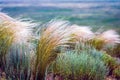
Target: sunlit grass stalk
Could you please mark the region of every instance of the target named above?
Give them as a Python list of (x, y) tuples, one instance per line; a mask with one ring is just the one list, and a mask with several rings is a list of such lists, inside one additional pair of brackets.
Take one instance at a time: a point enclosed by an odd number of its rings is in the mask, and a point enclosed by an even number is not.
[(66, 45), (64, 44), (68, 43), (68, 41), (70, 38), (70, 33), (72, 33), (68, 31), (71, 29), (67, 27), (68, 25), (68, 23), (63, 21), (53, 21), (48, 24), (46, 29), (41, 33), (40, 40), (39, 39), (37, 50), (36, 48), (37, 52), (36, 55), (37, 55), (35, 67), (35, 72), (39, 71), (38, 72), (38, 78), (37, 80), (41, 79), (42, 80), (43, 80), (45, 76), (45, 72), (47, 67), (52, 61), (56, 59), (58, 53), (54, 52), (57, 47), (61, 45)]

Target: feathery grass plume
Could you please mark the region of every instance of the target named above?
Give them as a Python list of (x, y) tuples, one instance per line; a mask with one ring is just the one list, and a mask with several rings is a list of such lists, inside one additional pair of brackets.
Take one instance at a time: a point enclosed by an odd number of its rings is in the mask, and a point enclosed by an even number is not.
[(19, 20), (16, 20), (10, 17), (3, 13), (0, 13), (1, 23), (7, 24), (6, 25), (2, 27), (7, 27), (9, 31), (12, 31), (13, 35), (13, 43), (18, 43), (18, 44), (22, 43), (26, 43), (31, 37), (32, 39), (32, 34), (33, 36), (32, 31), (33, 27), (34, 27), (37, 25), (33, 23), (28, 22), (30, 21), (26, 22), (23, 22)]
[(109, 31), (106, 31), (100, 34), (98, 34), (94, 37), (92, 41), (92, 45), (96, 47), (98, 49), (102, 49), (109, 45), (109, 46), (113, 46), (120, 43), (120, 39), (118, 33), (117, 35), (116, 31), (112, 30), (107, 30)]
[(71, 46), (68, 46), (67, 50), (69, 47), (69, 51), (71, 49), (75, 49), (75, 45), (79, 43), (85, 43), (89, 41), (93, 38), (94, 38), (94, 34), (88, 26), (80, 26), (73, 24), (75, 25), (72, 25), (70, 26), (71, 30), (71, 39), (70, 39), (68, 44)]
[(1, 12), (0, 13), (0, 20), (3, 21), (13, 21), (15, 20), (6, 14)]
[(38, 75), (37, 77), (41, 80), (43, 80), (45, 76), (45, 73), (46, 69), (50, 63), (54, 60), (55, 60), (55, 59), (57, 55), (57, 53), (53, 51), (57, 48), (57, 47), (61, 45), (65, 45), (69, 41), (71, 32), (70, 30), (72, 29), (68, 27), (68, 25), (69, 23), (65, 21), (56, 21), (55, 20), (51, 21), (47, 26), (46, 29), (42, 32), (39, 40), (37, 49), (36, 49), (37, 51), (36, 56), (37, 54), (35, 69), (36, 67), (35, 72), (37, 71)]
[(119, 35), (115, 32), (117, 31), (111, 30), (107, 30), (109, 31), (106, 31), (101, 34), (97, 36), (97, 38), (103, 41), (105, 42), (103, 43), (109, 44), (113, 44), (120, 43)]
[(3, 13), (0, 13), (0, 53), (3, 54), (6, 52), (7, 52), (7, 51), (10, 46), (10, 45), (15, 44), (21, 44), (25, 43), (26, 44), (31, 37), (32, 39), (32, 29), (35, 25), (31, 23), (27, 22), (21, 22), (18, 20), (16, 20), (10, 17)]
[(80, 41), (84, 41), (82, 42), (92, 39), (94, 36), (94, 34), (88, 26), (84, 26), (72, 25), (73, 26), (69, 26), (71, 27), (73, 32), (72, 35), (75, 39), (75, 40)]

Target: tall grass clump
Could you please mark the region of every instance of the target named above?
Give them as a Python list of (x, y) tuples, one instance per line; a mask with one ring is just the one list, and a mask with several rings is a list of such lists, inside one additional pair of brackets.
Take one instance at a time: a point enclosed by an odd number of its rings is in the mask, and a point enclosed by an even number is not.
[(47, 24), (47, 26), (42, 32), (40, 36), (40, 38), (38, 42), (38, 45), (36, 50), (36, 54), (37, 58), (36, 56), (35, 67), (35, 72), (37, 72), (36, 75), (38, 79), (43, 80), (45, 76), (45, 72), (47, 67), (48, 67), (51, 62), (55, 60), (58, 54), (58, 53), (55, 52), (56, 48), (62, 45), (65, 45), (67, 42), (68, 44), (68, 42), (70, 38), (70, 32), (71, 34), (70, 30), (72, 30), (72, 29), (68, 27), (68, 22), (64, 21), (51, 21), (51, 22)]
[[(31, 39), (34, 37), (33, 32), (33, 28), (37, 25), (30, 22), (25, 22), (24, 20), (24, 22), (20, 20), (16, 20), (10, 17), (3, 13), (0, 13), (0, 21), (1, 19), (0, 26), (0, 55), (1, 55), (0, 58), (1, 59), (0, 62), (1, 65), (0, 66), (4, 72), (8, 73), (7, 75), (7, 79), (13, 79), (28, 80), (28, 78), (25, 78), (26, 75), (29, 75), (26, 73), (30, 72), (30, 53), (33, 48), (34, 50), (34, 47), (32, 43), (31, 44)], [(24, 72), (25, 70), (25, 74)], [(30, 75), (30, 73), (28, 74)], [(23, 77), (24, 76), (24, 79)]]
[(53, 71), (55, 74), (59, 74), (66, 80), (104, 80), (107, 74), (108, 69), (107, 68), (104, 63), (104, 61), (103, 63), (100, 59), (96, 59), (92, 57), (88, 54), (85, 52), (84, 51), (79, 53), (80, 52), (72, 51), (68, 51), (68, 52), (61, 54), (58, 56), (52, 67), (53, 67)]

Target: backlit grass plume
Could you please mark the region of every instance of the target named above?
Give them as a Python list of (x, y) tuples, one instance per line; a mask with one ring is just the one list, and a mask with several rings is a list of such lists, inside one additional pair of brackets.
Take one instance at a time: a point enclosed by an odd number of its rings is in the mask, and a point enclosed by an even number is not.
[(0, 11), (0, 21), (14, 21), (14, 19), (7, 15), (8, 14), (2, 13)]
[(75, 40), (79, 41), (83, 41), (84, 42), (89, 40), (93, 38), (94, 36), (94, 34), (88, 26), (84, 26), (72, 25), (71, 27), (73, 32), (72, 35), (73, 36)]
[(120, 43), (120, 39), (118, 34), (113, 30), (110, 30), (106, 31), (96, 37), (104, 42), (104, 43), (109, 44), (113, 44)]
[(46, 29), (42, 32), (39, 40), (37, 50), (36, 48), (37, 52), (36, 55), (37, 55), (35, 71), (38, 71), (38, 75), (37, 75), (40, 80), (43, 80), (45, 76), (45, 73), (46, 69), (52, 61), (56, 58), (57, 54), (57, 53), (53, 51), (57, 48), (57, 47), (61, 45), (64, 45), (69, 42), (68, 41), (70, 38), (70, 34), (72, 33), (68, 30), (72, 29), (68, 27), (68, 22), (62, 21), (53, 21), (48, 24)]
[[(9, 37), (13, 37), (13, 43), (20, 43), (18, 44), (22, 43), (26, 43), (32, 36), (32, 28), (36, 25), (29, 22), (23, 22), (19, 20), (16, 20), (10, 17), (3, 13), (0, 13), (0, 19), (1, 23), (0, 21), (1, 27), (2, 28), (3, 28), (3, 29), (13, 33), (13, 35), (8, 34)], [(2, 31), (4, 30), (0, 30)], [(4, 33), (3, 35), (5, 35)]]
[(94, 42), (92, 43), (97, 49), (101, 49), (108, 45), (111, 46), (113, 46), (120, 43), (120, 38), (118, 34), (117, 35), (116, 31), (112, 30), (107, 30), (109, 31), (106, 31), (102, 33), (97, 34), (92, 40)]

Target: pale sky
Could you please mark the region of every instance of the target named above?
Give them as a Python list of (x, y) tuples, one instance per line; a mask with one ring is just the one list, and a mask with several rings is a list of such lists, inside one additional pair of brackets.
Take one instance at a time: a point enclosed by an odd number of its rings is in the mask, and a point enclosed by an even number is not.
[(59, 2), (62, 1), (60, 2), (65, 1), (69, 1), (67, 2), (71, 1), (69, 2), (82, 1), (120, 1), (120, 0), (0, 0), (0, 2), (11, 2), (15, 1), (22, 2), (30, 2), (34, 1), (45, 2)]

